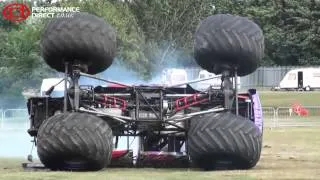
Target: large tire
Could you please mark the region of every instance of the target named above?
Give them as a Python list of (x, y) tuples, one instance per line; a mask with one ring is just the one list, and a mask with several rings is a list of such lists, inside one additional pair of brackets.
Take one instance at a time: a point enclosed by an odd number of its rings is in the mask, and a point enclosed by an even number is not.
[(260, 158), (262, 142), (262, 134), (255, 124), (251, 121), (235, 115), (229, 112), (227, 113), (207, 114), (193, 119), (191, 120), (190, 127), (188, 134), (188, 149), (191, 160), (195, 166), (206, 170), (223, 169), (250, 169), (256, 165)]
[(40, 160), (46, 167), (55, 170), (100, 170), (110, 164), (112, 155), (112, 139), (113, 141), (112, 131), (107, 123), (98, 117), (84, 113), (66, 113), (64, 114), (60, 114), (53, 116), (44, 122), (39, 130), (37, 138), (37, 149)]
[(197, 63), (203, 68), (210, 72), (217, 74), (221, 74), (223, 70), (230, 70), (237, 66), (238, 76), (244, 76), (255, 71), (264, 55), (264, 38), (263, 33), (259, 26), (247, 18), (225, 14), (220, 14), (218, 15), (210, 16), (201, 22), (195, 34), (195, 58)]
[(107, 23), (103, 19), (93, 15), (85, 13), (75, 13), (72, 18), (57, 18), (50, 22), (46, 28), (41, 41), (41, 54), (47, 64), (52, 68), (60, 72), (64, 72), (65, 61), (68, 61), (72, 63), (75, 59), (83, 65), (87, 65), (88, 69), (87, 73), (94, 74), (102, 72), (110, 66), (116, 54), (116, 34), (114, 29)]

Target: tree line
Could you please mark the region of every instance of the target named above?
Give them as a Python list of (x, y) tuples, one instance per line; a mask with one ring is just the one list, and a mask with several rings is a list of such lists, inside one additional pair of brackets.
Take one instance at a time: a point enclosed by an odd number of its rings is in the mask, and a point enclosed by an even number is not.
[[(262, 66), (288, 65), (318, 65), (320, 61), (320, 53), (319, 49), (320, 43), (320, 1), (316, 0), (174, 0), (81, 0), (63, 0), (53, 4), (48, 1), (34, 1), (28, 2), (31, 7), (35, 2), (39, 6), (78, 6), (81, 10), (101, 16), (117, 30), (118, 40), (118, 54), (115, 62), (135, 72), (146, 79), (150, 79), (155, 72), (163, 67), (183, 66), (184, 67), (197, 66), (193, 59), (193, 35), (200, 21), (208, 16), (220, 13), (226, 13), (248, 17), (254, 21), (264, 30), (266, 48), (265, 57), (261, 63)], [(22, 23), (12, 23), (1, 17), (0, 22), (0, 94), (8, 96), (21, 96), (21, 92), (24, 88), (39, 87), (42, 78), (54, 76), (56, 72), (47, 67), (41, 58), (39, 50), (39, 42), (44, 27), (50, 19), (31, 19)], [(0, 2), (1, 13), (6, 5), (11, 2)]]

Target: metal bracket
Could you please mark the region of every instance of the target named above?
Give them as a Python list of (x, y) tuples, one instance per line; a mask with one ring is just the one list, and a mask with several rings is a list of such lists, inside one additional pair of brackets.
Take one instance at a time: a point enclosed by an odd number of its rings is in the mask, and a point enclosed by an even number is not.
[(225, 97), (224, 98), (225, 109), (230, 110), (231, 110), (233, 102), (233, 85), (230, 79), (231, 73), (230, 71), (226, 70), (227, 71), (223, 71), (221, 81), (222, 79), (222, 83), (223, 87), (222, 87), (224, 94)]
[(238, 80), (237, 67), (235, 67), (234, 76), (235, 74), (234, 78), (235, 78), (234, 82), (235, 86), (234, 94), (235, 92), (235, 100), (236, 109), (236, 113), (237, 117), (239, 114), (239, 110), (238, 97)]
[(77, 111), (79, 110), (80, 102), (79, 103), (80, 99), (80, 89), (79, 85), (80, 73), (80, 67), (78, 65), (74, 65), (73, 68), (72, 79), (74, 91), (74, 111), (78, 112)]
[(68, 86), (68, 62), (65, 62), (65, 66), (64, 81), (65, 81), (64, 86), (64, 107), (63, 112), (66, 113), (67, 111), (67, 102), (68, 98), (67, 100), (68, 94), (67, 90)]

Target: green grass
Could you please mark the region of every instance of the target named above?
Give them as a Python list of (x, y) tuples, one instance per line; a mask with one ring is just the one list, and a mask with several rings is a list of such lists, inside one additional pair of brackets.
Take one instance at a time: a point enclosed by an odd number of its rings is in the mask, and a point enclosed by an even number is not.
[(279, 92), (261, 91), (259, 93), (261, 100), (262, 105), (265, 107), (291, 107), (292, 105), (293, 104), (297, 102), (302, 104), (304, 106), (320, 106), (320, 92)]
[(271, 179), (319, 179), (320, 173), (320, 155), (319, 151), (320, 147), (320, 129), (312, 128), (295, 128), (293, 129), (285, 129), (265, 130), (264, 138), (263, 142), (264, 146), (261, 159), (256, 167), (250, 170), (234, 171), (220, 171), (206, 172), (189, 169), (152, 169), (148, 168), (142, 169), (108, 169), (97, 172), (72, 173), (70, 172), (24, 172), (20, 165), (23, 160), (15, 159), (0, 159), (0, 179), (13, 180), (18, 180), (22, 179), (31, 180), (52, 180), (57, 179), (62, 180), (66, 179), (83, 180), (91, 179), (98, 180), (102, 179), (105, 180), (113, 179), (120, 180), (155, 180), (170, 179), (175, 180), (218, 179), (236, 179), (240, 180)]

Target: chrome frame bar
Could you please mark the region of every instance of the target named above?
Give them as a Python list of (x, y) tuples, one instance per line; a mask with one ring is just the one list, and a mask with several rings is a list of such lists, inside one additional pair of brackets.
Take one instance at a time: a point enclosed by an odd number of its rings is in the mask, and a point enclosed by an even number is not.
[[(109, 113), (107, 113), (99, 111), (88, 110), (83, 108), (80, 108), (79, 111), (81, 112), (85, 112), (95, 114), (107, 116), (113, 118), (118, 118), (115, 120), (121, 120), (121, 122), (126, 122), (125, 120), (127, 120), (132, 121), (133, 119), (129, 117), (125, 116), (120, 116)], [(122, 120), (123, 118), (124, 120)]]
[[(220, 112), (225, 110), (225, 108), (215, 108), (204, 111), (187, 114), (182, 115), (177, 117), (172, 117), (164, 120), (165, 124), (166, 122), (175, 121), (184, 121), (194, 116), (199, 115), (216, 112)], [(122, 123), (127, 123), (127, 121), (134, 121), (134, 119), (130, 117), (125, 116), (121, 116), (108, 113), (103, 112), (96, 110), (87, 110), (82, 107), (78, 110), (81, 112), (84, 112), (94, 114), (106, 116), (110, 117)], [(93, 107), (92, 109), (94, 109)], [(179, 118), (180, 117), (182, 118)]]
[(194, 116), (199, 115), (211, 113), (216, 112), (220, 112), (225, 110), (225, 108), (212, 108), (214, 109), (210, 109), (205, 111), (198, 112), (187, 114), (181, 115), (181, 116), (180, 120), (178, 117), (174, 117), (166, 119), (165, 121), (183, 121), (188, 119)]
[(109, 83), (115, 84), (123, 86), (132, 87), (129, 85), (118, 82), (114, 81), (112, 81), (100, 78), (96, 76), (88, 74), (81, 72), (80, 71), (80, 75), (86, 77), (94, 79), (103, 81)]

